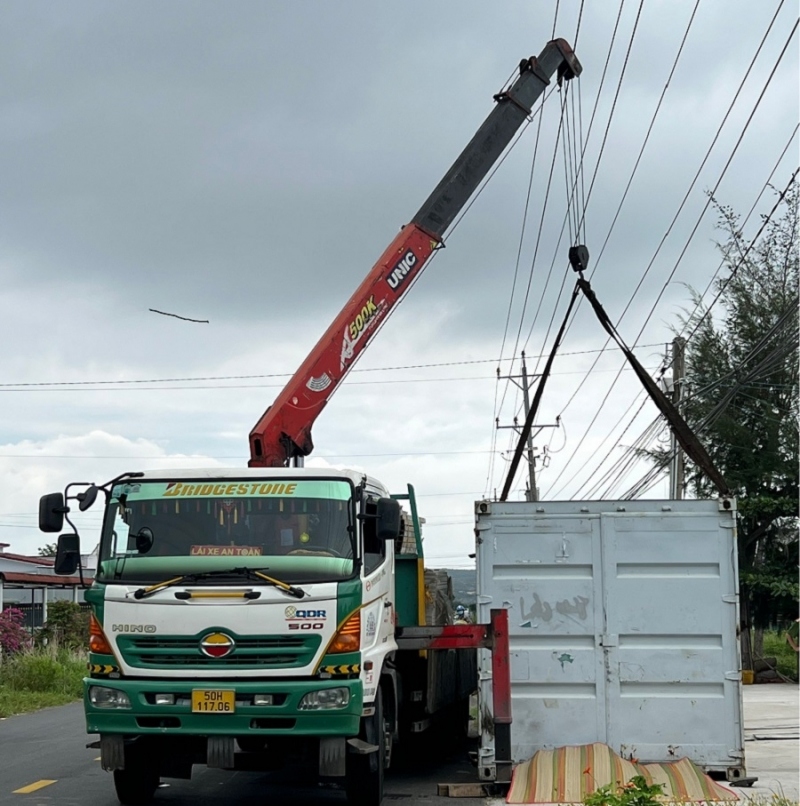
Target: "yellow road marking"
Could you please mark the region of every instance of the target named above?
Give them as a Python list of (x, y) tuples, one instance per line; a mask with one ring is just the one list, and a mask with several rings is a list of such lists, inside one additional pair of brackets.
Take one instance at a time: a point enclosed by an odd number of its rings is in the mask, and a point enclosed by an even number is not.
[(52, 784), (56, 783), (56, 780), (43, 779), (13, 791), (14, 794), (29, 794)]

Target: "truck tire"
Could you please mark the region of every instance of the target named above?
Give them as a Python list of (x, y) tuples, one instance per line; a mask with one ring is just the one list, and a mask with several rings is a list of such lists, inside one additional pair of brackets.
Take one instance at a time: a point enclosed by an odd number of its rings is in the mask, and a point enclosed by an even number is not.
[(123, 806), (138, 806), (152, 802), (154, 794), (159, 785), (160, 779), (158, 769), (147, 763), (139, 748), (132, 747), (126, 748), (125, 759), (125, 770), (115, 770), (113, 774), (117, 798)]
[(365, 755), (347, 754), (345, 787), (349, 803), (353, 806), (380, 806), (383, 799), (384, 779), (384, 770), (386, 762), (386, 727), (384, 722), (382, 692), (379, 686), (375, 699), (375, 710), (372, 716), (362, 718), (359, 738), (371, 744), (378, 745), (378, 751)]

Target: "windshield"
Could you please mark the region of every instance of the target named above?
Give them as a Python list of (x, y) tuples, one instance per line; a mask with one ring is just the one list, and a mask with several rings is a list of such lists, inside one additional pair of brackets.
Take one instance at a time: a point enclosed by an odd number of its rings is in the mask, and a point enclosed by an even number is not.
[[(271, 479), (166, 480), (157, 482), (121, 483), (113, 487), (106, 506), (97, 579), (151, 582), (170, 576), (247, 567), (269, 571), (286, 582), (302, 582), (340, 580), (354, 575), (353, 487), (347, 480)], [(227, 580), (216, 577), (217, 584)]]

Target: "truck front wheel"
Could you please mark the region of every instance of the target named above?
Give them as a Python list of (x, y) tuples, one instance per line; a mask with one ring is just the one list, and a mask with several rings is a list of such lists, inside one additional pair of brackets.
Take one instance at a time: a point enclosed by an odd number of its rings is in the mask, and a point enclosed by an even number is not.
[(384, 779), (384, 771), (387, 755), (387, 729), (384, 721), (382, 693), (379, 687), (374, 701), (375, 709), (371, 716), (362, 718), (359, 738), (370, 744), (378, 746), (378, 750), (366, 755), (348, 754), (346, 761), (346, 774), (345, 787), (349, 803), (353, 806), (380, 806), (383, 799)]
[(159, 773), (152, 763), (148, 763), (141, 748), (134, 746), (126, 747), (125, 754), (125, 768), (121, 770), (115, 770), (113, 774), (117, 798), (123, 806), (139, 806), (150, 803), (159, 784)]

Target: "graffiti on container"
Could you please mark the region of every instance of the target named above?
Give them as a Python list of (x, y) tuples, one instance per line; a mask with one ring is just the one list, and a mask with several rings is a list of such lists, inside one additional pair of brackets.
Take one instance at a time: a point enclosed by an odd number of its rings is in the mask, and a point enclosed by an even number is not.
[(587, 617), (587, 606), (590, 600), (583, 596), (575, 596), (571, 599), (565, 599), (558, 601), (554, 604), (542, 600), (538, 594), (534, 593), (532, 607), (526, 611), (524, 599), (520, 597), (520, 610), (523, 620), (520, 626), (525, 627), (532, 627), (534, 620), (539, 619), (547, 624), (552, 620), (554, 612), (576, 621), (576, 617), (585, 621)]

